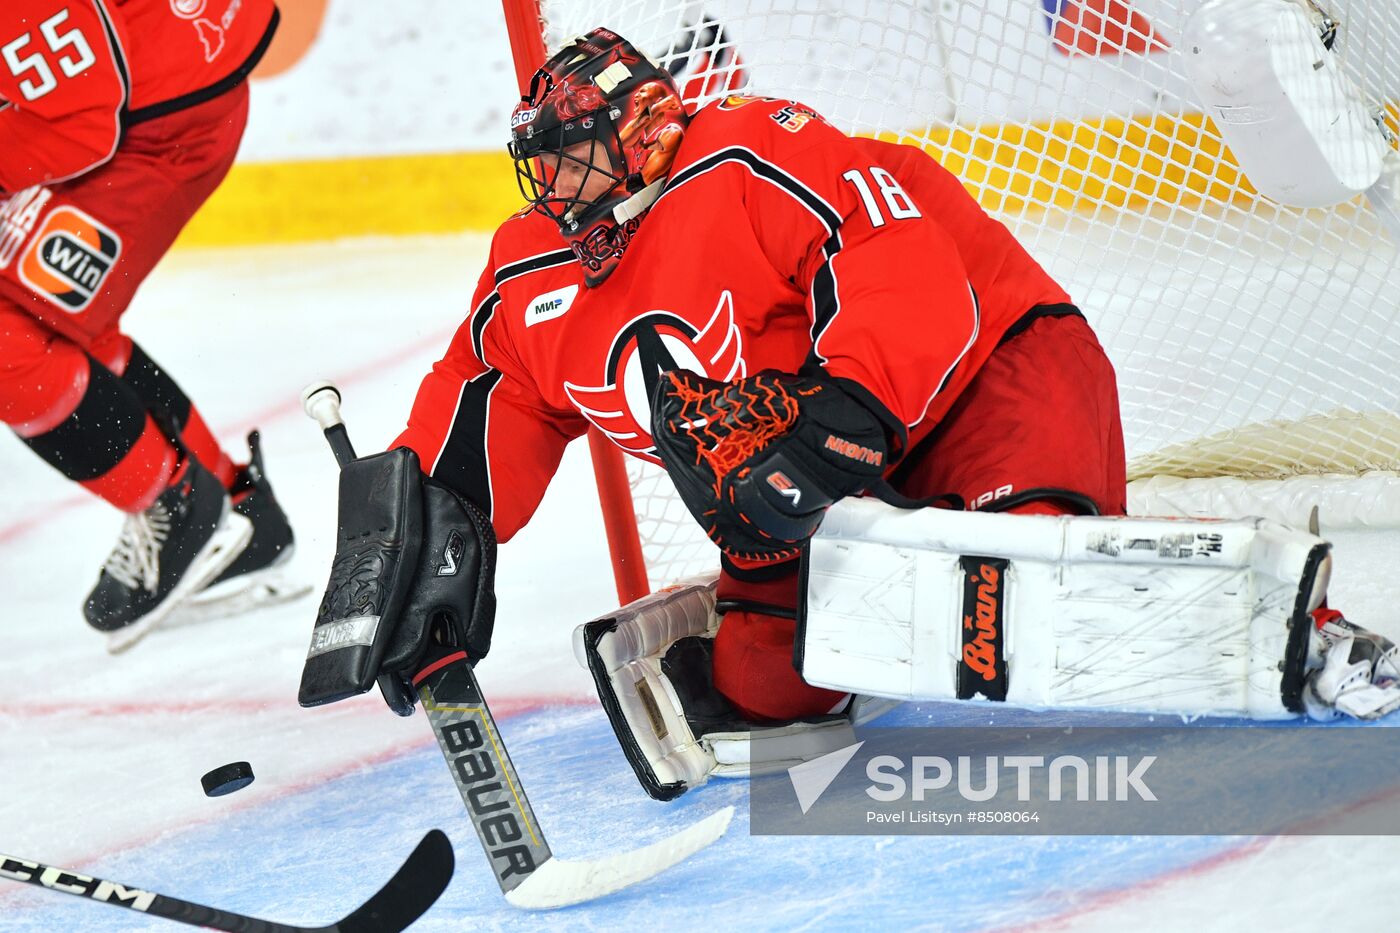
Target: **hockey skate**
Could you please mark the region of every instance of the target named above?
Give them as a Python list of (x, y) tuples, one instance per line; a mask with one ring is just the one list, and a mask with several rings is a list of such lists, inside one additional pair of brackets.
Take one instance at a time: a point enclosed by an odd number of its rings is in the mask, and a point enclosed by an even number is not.
[(173, 610), (184, 600), (222, 573), (250, 541), (253, 530), (249, 519), (231, 509), (229, 498), (216, 478), (191, 457), (179, 478), (144, 511), (128, 516), (117, 543), (86, 602), (83, 614), (94, 629), (108, 633), (107, 650), (115, 654), (126, 650), (167, 619)]
[(212, 582), (179, 605), (165, 624), (174, 627), (210, 621), (292, 601), (306, 595), (312, 589), (309, 584), (290, 580), (285, 569), (294, 553), (294, 535), (286, 516), (276, 499), (264, 468), (259, 431), (248, 434), (249, 462), (238, 474), (230, 493), (233, 511), (249, 520), (253, 527), (252, 537), (245, 548)]

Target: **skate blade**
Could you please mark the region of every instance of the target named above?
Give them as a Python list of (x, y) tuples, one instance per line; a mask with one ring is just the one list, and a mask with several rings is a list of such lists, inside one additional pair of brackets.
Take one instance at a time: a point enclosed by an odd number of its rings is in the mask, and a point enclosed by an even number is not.
[(291, 579), (282, 567), (280, 558), (277, 563), (261, 570), (238, 577), (197, 593), (177, 606), (162, 626), (167, 629), (189, 626), (245, 614), (295, 601), (304, 597), (312, 591), (312, 585)]
[(224, 521), (191, 564), (188, 571), (162, 603), (135, 623), (108, 634), (106, 648), (109, 654), (119, 654), (129, 649), (164, 622), (180, 604), (206, 585), (234, 561), (251, 539), (253, 532), (251, 521), (230, 509), (225, 515)]

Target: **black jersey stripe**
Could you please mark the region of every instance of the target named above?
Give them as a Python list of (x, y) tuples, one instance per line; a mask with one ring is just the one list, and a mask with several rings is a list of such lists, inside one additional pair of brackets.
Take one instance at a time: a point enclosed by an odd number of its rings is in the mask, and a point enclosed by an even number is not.
[(493, 317), (496, 310), (501, 300), (498, 292), (492, 291), (483, 301), (473, 314), (471, 328), (471, 336), (473, 351), (477, 359), (485, 365), (483, 341), (484, 329)]
[(447, 435), (429, 474), (471, 501), (491, 517), (493, 503), (488, 442), (491, 394), (503, 377), (500, 371), (492, 369), (463, 383)]
[(118, 72), (124, 90), (121, 108), (124, 112), (130, 99), (131, 85), (130, 75), (126, 60), (125, 52), (111, 16), (105, 5), (104, 0), (95, 0), (94, 6), (103, 23), (103, 27), (113, 54), (113, 60)]
[(840, 311), (840, 301), (836, 278), (832, 263), (842, 246), (840, 231), (842, 220), (840, 214), (817, 193), (780, 167), (763, 159), (745, 147), (728, 147), (704, 158), (677, 173), (669, 180), (661, 197), (692, 180), (729, 163), (737, 163), (756, 176), (773, 184), (795, 199), (822, 223), (829, 235), (823, 246), (825, 260), (814, 276), (811, 288), (813, 357), (816, 357), (816, 343)]
[(577, 261), (573, 251), (568, 248), (549, 252), (505, 265), (495, 271), (494, 280), (497, 287), (509, 280), (536, 271)]
[(563, 249), (537, 255), (505, 265), (494, 271), (494, 281), (497, 287), (482, 302), (474, 312), (471, 328), (472, 347), (477, 359), (485, 363), (483, 344), (484, 329), (493, 317), (501, 301), (499, 286), (506, 282), (538, 270), (567, 264), (576, 260), (573, 250)]
[(257, 66), (269, 48), (280, 23), (280, 12), (275, 6), (272, 14), (258, 42), (245, 60), (227, 75), (212, 84), (168, 100), (130, 111), (127, 117), (127, 125), (134, 125), (159, 118), (212, 100), (232, 90), (242, 83)]
[(111, 16), (102, 0), (95, 0), (94, 7), (102, 24), (103, 32), (122, 86), (122, 100), (113, 114), (115, 132), (110, 149), (107, 153), (76, 172), (68, 175), (45, 180), (44, 184), (50, 186), (78, 176), (108, 162), (116, 153), (124, 134), (124, 124), (131, 93), (131, 82), (125, 54)]
[(743, 147), (728, 147), (701, 159), (672, 176), (668, 181), (657, 203), (672, 191), (702, 175), (731, 162), (740, 164), (752, 174), (775, 185), (798, 201), (824, 225), (828, 233), (834, 235), (841, 225), (841, 215), (817, 193), (780, 167), (763, 159), (751, 150)]
[(824, 261), (814, 275), (810, 293), (813, 321), (811, 330), (812, 356), (822, 363), (827, 361), (818, 354), (817, 346), (822, 336), (840, 311), (841, 305), (837, 279), (833, 263), (843, 244), (839, 230), (827, 240), (823, 247)]

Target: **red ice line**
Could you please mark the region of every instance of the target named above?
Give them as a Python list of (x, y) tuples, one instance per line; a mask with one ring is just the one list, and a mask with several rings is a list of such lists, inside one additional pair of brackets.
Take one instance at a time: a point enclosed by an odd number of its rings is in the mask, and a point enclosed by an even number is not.
[(1257, 855), (1265, 849), (1322, 834), (1308, 832), (1332, 825), (1329, 821), (1341, 816), (1358, 813), (1376, 805), (1393, 801), (1400, 796), (1400, 786), (1392, 786), (1377, 791), (1360, 799), (1298, 822), (1288, 827), (1295, 835), (1261, 836), (1250, 838), (1233, 848), (1127, 886), (1095, 893), (1082, 902), (1051, 916), (1006, 927), (989, 928), (981, 933), (1048, 933), (1069, 928), (1081, 918), (1178, 881), (1205, 875), (1215, 870)]
[[(225, 819), (233, 814), (267, 804), (321, 786), (327, 782), (400, 758), (434, 744), (432, 737), (426, 734), (421, 738), (406, 741), (356, 759), (304, 777), (294, 782), (279, 785), (260, 795), (250, 795), (217, 807), (206, 816), (193, 818), (177, 825), (154, 828), (143, 835), (104, 847), (89, 854), (67, 859), (68, 867), (87, 867), (111, 855), (146, 846), (177, 832), (184, 832), (209, 823)], [(576, 696), (505, 697), (493, 703), (493, 715), (502, 720), (547, 708), (589, 706), (592, 700)], [(202, 703), (172, 705), (151, 703), (131, 706), (139, 712), (168, 711), (184, 708), (206, 710), (217, 708), (225, 711), (237, 705), (210, 700)], [(18, 888), (10, 892), (0, 892), (0, 905), (37, 904), (43, 898), (29, 890)], [(111, 879), (124, 882), (139, 886), (138, 879)], [(20, 857), (37, 855), (43, 858), (43, 853), (14, 853)]]
[[(0, 709), (0, 719), (32, 719), (49, 717), (78, 716), (88, 719), (115, 717), (126, 719), (136, 716), (200, 715), (233, 713), (243, 716), (282, 712), (297, 708), (290, 698), (276, 697), (225, 699), (212, 697), (178, 702), (160, 701), (131, 701), (113, 703), (103, 699), (100, 706), (78, 697), (62, 703), (31, 703), (7, 701)], [(573, 695), (560, 694), (525, 697), (505, 697), (493, 701), (493, 712), (500, 718), (548, 706), (572, 706), (585, 704), (588, 699)], [(344, 712), (358, 711), (353, 706)], [(378, 703), (368, 703), (371, 708)]]

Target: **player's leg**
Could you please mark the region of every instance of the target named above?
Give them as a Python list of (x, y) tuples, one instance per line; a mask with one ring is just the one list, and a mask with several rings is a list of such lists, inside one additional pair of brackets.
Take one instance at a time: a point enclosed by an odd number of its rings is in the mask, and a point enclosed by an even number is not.
[[(1124, 525), (1063, 532), (1064, 540), (1133, 540), (1138, 546), (1105, 567), (1096, 544), (1084, 555), (1069, 547), (1037, 558), (1024, 529), (980, 523), (975, 533), (963, 536), (946, 520), (931, 535), (945, 559), (959, 561), (970, 554), (1007, 554), (1019, 581), (1013, 592), (1003, 590), (1006, 629), (1020, 631), (1006, 700), (1036, 705), (1279, 717), (1305, 710), (1316, 719), (1341, 714), (1374, 719), (1400, 707), (1400, 648), (1323, 607), (1330, 565), (1327, 543), (1313, 535), (1256, 520), (1202, 524), (1125, 518)], [(926, 444), (929, 455), (915, 458), (899, 477), (908, 496), (954, 491), (982, 511), (1048, 514), (1123, 514), (1124, 466), (1111, 369), (1086, 324), (1072, 319), (1044, 319), (1001, 347)], [(816, 682), (872, 691), (865, 674), (888, 683), (888, 670), (914, 671), (921, 666), (912, 658), (892, 658), (888, 667), (855, 672), (840, 649), (850, 619), (833, 615), (808, 643), (835, 648), (820, 676), (808, 651), (803, 668)], [(963, 685), (948, 680), (946, 655), (905, 683), (910, 696), (964, 696)], [(925, 604), (912, 645), (938, 642), (938, 609)], [(850, 585), (855, 550), (842, 550), (838, 587)], [(1072, 573), (1098, 595), (1082, 601), (1063, 575)], [(967, 607), (965, 590), (942, 594), (954, 614)], [(973, 651), (982, 682), (993, 671), (984, 663), (995, 651)], [(876, 549), (877, 574), (887, 583), (887, 552)], [(852, 632), (854, 643), (869, 657), (869, 645)], [(808, 635), (823, 626), (808, 613)], [(1073, 676), (1056, 668), (1068, 658)], [(953, 644), (966, 633), (944, 633)], [(812, 580), (822, 573), (814, 556)]]
[[(625, 753), (648, 792), (664, 800), (715, 776), (790, 765), (848, 744), (851, 724), (878, 714), (880, 701), (806, 683), (793, 665), (799, 583), (795, 564), (740, 565), (728, 560), (717, 584), (665, 591), (579, 629), (576, 648), (588, 664)], [(993, 508), (1033, 513), (1123, 512), (1125, 468), (1113, 370), (1086, 324), (1079, 318), (1048, 318), (1036, 321), (1000, 347), (932, 437), (910, 452), (897, 480), (904, 495), (921, 498), (949, 494)]]
[(286, 564), (295, 549), (292, 528), (273, 491), (262, 457), (260, 435), (255, 431), (248, 436), (249, 454), (246, 462), (237, 464), (223, 451), (196, 406), (170, 374), (129, 337), (114, 329), (93, 342), (91, 353), (131, 387), (149, 411), (160, 413), (163, 423), (177, 434), (183, 447), (215, 475), (230, 493), (234, 510), (253, 523), (253, 537), (237, 558), (210, 586), (220, 590), (201, 595), (200, 599), (217, 597), (221, 602), (231, 595), (222, 584), (238, 580), (241, 586), (271, 586), (275, 593), (263, 594), (271, 600), (289, 588), (287, 583), (275, 574), (262, 572)]
[[(0, 270), (0, 299), (10, 315), (37, 320), (40, 330), (15, 326), (9, 335), (29, 349), (8, 368), (11, 415), (6, 417), (45, 458), (129, 513), (126, 527), (88, 602), (86, 615), (97, 628), (127, 632), (114, 645), (156, 624), (175, 604), (219, 575), (247, 542), (250, 527), (245, 517), (225, 518), (229, 500), (221, 482), (200, 464), (205, 459), (231, 481), (231, 463), (202, 425), (184, 424), (201, 456), (189, 455), (163, 408), (149, 404), (129, 383), (85, 351), (94, 347), (111, 356), (120, 344), (96, 345), (112, 334), (136, 290), (188, 220), (224, 177), (234, 158), (246, 116), (247, 90), (240, 88), (213, 101), (130, 128), (116, 156), (100, 169), (38, 193), (17, 216), (24, 236)], [(33, 370), (50, 368), (50, 382), (34, 381)], [(59, 396), (44, 387), (64, 386)]]
[(228, 488), (232, 487), (237, 469), (231, 457), (222, 449), (199, 411), (167, 370), (156, 362), (132, 339), (115, 328), (92, 341), (88, 348), (91, 355), (128, 385), (149, 411), (160, 414), (166, 426), (177, 434), (184, 448), (195, 457)]
[(798, 584), (796, 562), (748, 569), (726, 561), (717, 585), (717, 610), (724, 621), (714, 639), (714, 686), (746, 720), (757, 722), (787, 721), (839, 711), (849, 699), (849, 694), (814, 687), (802, 681), (792, 666), (793, 644), (796, 629)]
[(958, 496), (969, 510), (1042, 514), (1122, 515), (1126, 507), (1126, 468), (1115, 373), (1088, 323), (1079, 316), (1039, 317), (1000, 345), (939, 424), (904, 457), (890, 482), (898, 491), (913, 499), (950, 494)]
[(67, 477), (127, 513), (147, 508), (172, 481), (181, 457), (132, 390), (73, 341), (58, 335), (0, 296), (0, 417), (37, 455)]
[(0, 417), (35, 453), (66, 476), (127, 514), (123, 531), (84, 607), (85, 618), (93, 627), (107, 632), (144, 630), (157, 622), (173, 603), (219, 574), (249, 537), (246, 523), (227, 520), (228, 498), (218, 481), (168, 437), (133, 390), (74, 342), (56, 334), (0, 296)]
[[(249, 436), (249, 455), (241, 464), (221, 448), (194, 404), (168, 370), (152, 359), (141, 346), (109, 331), (101, 338), (118, 374), (145, 400), (151, 411), (166, 413), (184, 446), (222, 481), (232, 497), (234, 511), (253, 523), (253, 538), (233, 562), (186, 609), (201, 617), (223, 614), (301, 594), (307, 588), (289, 586), (278, 570), (293, 554), (293, 532), (268, 480), (256, 431)], [(247, 118), (249, 93), (246, 83), (211, 101), (132, 128), (123, 143), (123, 152), (157, 168), (155, 174), (127, 173), (116, 183), (129, 189), (126, 196), (132, 203), (156, 205), (144, 218), (142, 249), (138, 257), (144, 276), (165, 253), (179, 232), (220, 184), (232, 165)], [(180, 151), (172, 153), (171, 140), (180, 140)]]

